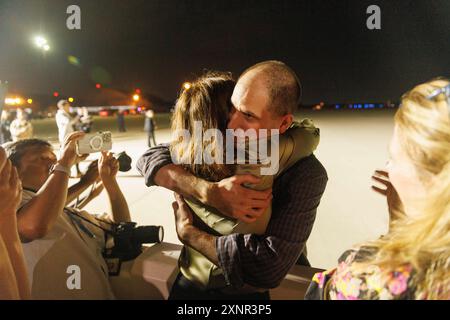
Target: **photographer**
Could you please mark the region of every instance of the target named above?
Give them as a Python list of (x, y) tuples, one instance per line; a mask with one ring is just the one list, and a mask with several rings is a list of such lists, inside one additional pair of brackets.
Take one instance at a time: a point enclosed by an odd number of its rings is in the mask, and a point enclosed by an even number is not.
[[(114, 297), (108, 278), (108, 267), (102, 255), (105, 244), (105, 232), (97, 226), (106, 227), (108, 220), (100, 221), (86, 212), (67, 207), (68, 199), (68, 184), (70, 169), (79, 159), (76, 153), (76, 142), (85, 135), (81, 132), (74, 132), (66, 137), (60, 159), (56, 157), (49, 142), (35, 139), (20, 141), (7, 146), (7, 152), (12, 164), (16, 167), (23, 186), (23, 198), (17, 214), (18, 228), (23, 244), (29, 274), (32, 284), (32, 299), (113, 299)], [(98, 174), (108, 194), (112, 210), (112, 216), (108, 221), (121, 222), (131, 221), (128, 206), (116, 180), (118, 162), (110, 154), (102, 153), (98, 166)], [(79, 286), (71, 287), (69, 279), (73, 266), (79, 267)], [(71, 190), (71, 197), (75, 198), (85, 186), (81, 185)], [(89, 181), (98, 180), (91, 165)]]

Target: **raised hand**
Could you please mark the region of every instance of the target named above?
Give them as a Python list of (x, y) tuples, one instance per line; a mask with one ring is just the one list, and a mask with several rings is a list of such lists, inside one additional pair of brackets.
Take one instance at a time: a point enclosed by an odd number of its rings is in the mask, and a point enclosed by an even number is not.
[(394, 221), (398, 218), (404, 216), (404, 208), (400, 198), (397, 192), (394, 187), (390, 181), (388, 172), (381, 170), (376, 170), (372, 178), (374, 180), (382, 184), (386, 188), (382, 188), (372, 185), (372, 189), (376, 192), (382, 195), (386, 196), (389, 210), (390, 218), (390, 222)]
[(83, 138), (85, 134), (84, 132), (74, 132), (70, 134), (65, 138), (64, 144), (61, 149), (61, 153), (59, 163), (67, 168), (71, 168), (75, 164), (87, 158), (88, 155), (83, 155), (81, 156), (77, 155), (76, 149), (76, 145), (77, 141)]
[(102, 152), (102, 155), (99, 161), (99, 172), (101, 179), (105, 185), (105, 183), (107, 183), (115, 178), (119, 168), (119, 164), (117, 160), (117, 159), (114, 158), (112, 153)]
[(16, 168), (12, 166), (11, 161), (7, 158), (4, 150), (0, 146), (0, 218), (15, 218), (17, 208), (21, 200), (22, 188), (21, 182), (18, 176)]

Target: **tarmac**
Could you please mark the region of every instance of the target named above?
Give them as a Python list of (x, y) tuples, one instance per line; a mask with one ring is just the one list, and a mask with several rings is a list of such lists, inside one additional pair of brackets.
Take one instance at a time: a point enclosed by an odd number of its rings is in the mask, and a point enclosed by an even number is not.
[[(387, 148), (393, 129), (393, 110), (359, 110), (357, 111), (337, 111), (303, 112), (296, 117), (300, 118), (307, 117), (312, 119), (321, 131), (321, 142), (315, 154), (327, 170), (329, 178), (328, 184), (317, 213), (315, 224), (307, 244), (309, 260), (314, 268), (329, 268), (335, 266), (340, 255), (355, 244), (377, 238), (387, 231), (388, 213), (385, 199), (371, 190), (371, 176), (374, 170), (384, 167), (387, 160)], [(113, 132), (113, 152), (125, 151), (133, 158), (132, 169), (128, 172), (118, 174), (118, 180), (128, 202), (133, 220), (140, 225), (160, 225), (164, 227), (165, 233), (164, 242), (179, 243), (175, 230), (173, 213), (171, 204), (174, 199), (171, 191), (158, 187), (146, 187), (142, 178), (135, 168), (136, 161), (147, 148), (146, 133), (142, 131), (144, 118), (130, 121), (136, 124), (125, 133), (117, 133), (114, 118), (107, 120), (101, 118), (102, 128), (110, 126)], [(92, 213), (110, 212), (107, 195), (104, 191), (100, 196), (87, 205), (85, 209)], [(157, 143), (168, 142), (170, 138), (168, 123), (169, 115), (159, 115), (159, 128), (156, 132)], [(96, 159), (94, 153), (81, 167), (87, 166), (89, 160)], [(71, 183), (77, 182), (73, 178)]]

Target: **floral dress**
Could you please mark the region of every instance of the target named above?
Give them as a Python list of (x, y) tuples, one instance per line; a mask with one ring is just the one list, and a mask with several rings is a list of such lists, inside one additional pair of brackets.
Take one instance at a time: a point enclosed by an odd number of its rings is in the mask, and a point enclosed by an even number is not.
[(376, 266), (369, 268), (363, 272), (356, 275), (350, 267), (353, 262), (356, 262), (369, 252), (362, 250), (349, 250), (343, 254), (339, 260), (338, 267), (327, 271), (315, 274), (306, 294), (305, 299), (310, 300), (384, 300), (411, 299), (415, 299), (415, 289), (410, 285), (413, 274), (413, 269), (411, 265), (407, 264), (396, 269), (386, 275), (382, 275), (381, 270)]

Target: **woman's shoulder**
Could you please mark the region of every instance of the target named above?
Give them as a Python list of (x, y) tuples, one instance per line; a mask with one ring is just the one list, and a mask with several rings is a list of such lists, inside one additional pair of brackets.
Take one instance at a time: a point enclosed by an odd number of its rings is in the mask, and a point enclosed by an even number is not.
[(317, 290), (322, 290), (322, 297), (334, 300), (355, 300), (362, 299), (367, 300), (378, 299), (382, 300), (405, 299), (413, 296), (414, 289), (411, 285), (411, 281), (413, 273), (413, 267), (409, 264), (402, 265), (392, 270), (383, 270), (374, 265), (368, 267), (360, 270), (354, 266), (369, 254), (374, 253), (370, 249), (366, 248), (348, 250), (338, 259), (338, 266), (332, 269), (315, 275), (312, 282), (316, 284)]

